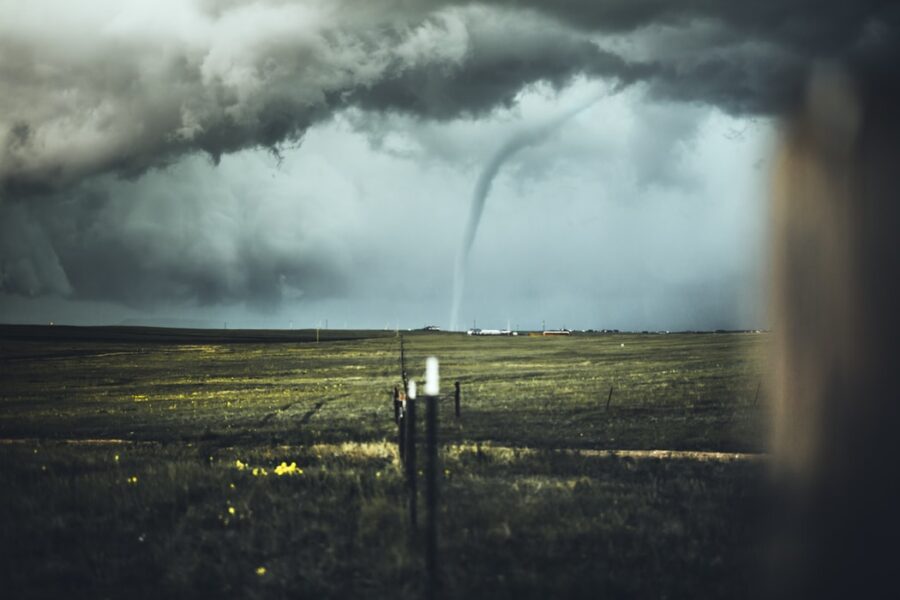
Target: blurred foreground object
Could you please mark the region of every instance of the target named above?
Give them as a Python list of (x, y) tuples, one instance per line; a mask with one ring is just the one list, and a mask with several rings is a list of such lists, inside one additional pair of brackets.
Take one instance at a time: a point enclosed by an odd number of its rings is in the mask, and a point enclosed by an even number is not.
[(896, 66), (848, 64), (819, 64), (810, 75), (804, 104), (786, 120), (774, 174), (771, 323), (775, 338), (772, 390), (774, 420), (772, 446), (775, 458), (777, 533), (772, 549), (772, 596), (788, 598), (846, 598), (895, 597), (900, 593), (894, 571), (900, 551), (900, 395), (898, 348), (900, 341), (900, 241), (900, 110)]

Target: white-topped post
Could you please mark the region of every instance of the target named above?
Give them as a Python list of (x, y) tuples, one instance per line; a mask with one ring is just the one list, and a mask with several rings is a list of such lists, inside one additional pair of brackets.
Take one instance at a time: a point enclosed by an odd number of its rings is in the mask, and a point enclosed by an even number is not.
[(424, 392), (425, 396), (438, 396), (440, 387), (439, 380), (439, 363), (437, 358), (432, 356), (426, 359), (425, 385)]
[(425, 476), (426, 480), (426, 496), (427, 510), (426, 535), (426, 568), (427, 572), (426, 591), (426, 598), (435, 599), (437, 591), (437, 545), (438, 527), (437, 523), (438, 485), (437, 475), (438, 471), (438, 453), (437, 449), (438, 439), (438, 396), (440, 391), (438, 358), (432, 356), (426, 359), (425, 386), (424, 390), (426, 402), (426, 438), (427, 450)]

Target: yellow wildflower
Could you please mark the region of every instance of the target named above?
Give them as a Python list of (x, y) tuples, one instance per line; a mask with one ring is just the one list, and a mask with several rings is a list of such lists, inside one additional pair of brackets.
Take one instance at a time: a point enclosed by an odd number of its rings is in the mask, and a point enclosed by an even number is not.
[(234, 507), (233, 506), (229, 506), (228, 509), (228, 513), (231, 515), (235, 515), (236, 511)]
[(136, 476), (132, 476), (128, 478), (127, 482), (132, 485), (136, 485), (138, 481), (138, 477)]
[(243, 463), (239, 458), (235, 462), (235, 467), (239, 470), (244, 470), (247, 468), (247, 464)]
[(289, 466), (286, 462), (283, 462), (275, 468), (276, 475), (303, 474), (303, 470), (297, 467), (296, 462), (292, 462)]
[(267, 471), (263, 468), (255, 467), (252, 470), (252, 472), (253, 476), (257, 476), (257, 477), (261, 476), (263, 477), (268, 475)]
[(264, 566), (260, 566), (255, 571), (258, 576), (262, 576), (266, 574), (267, 570)]

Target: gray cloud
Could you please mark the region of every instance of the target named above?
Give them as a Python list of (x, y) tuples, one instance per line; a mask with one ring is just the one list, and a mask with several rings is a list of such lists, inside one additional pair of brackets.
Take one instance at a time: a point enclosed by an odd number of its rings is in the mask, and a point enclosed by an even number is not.
[[(346, 115), (311, 129), (302, 147), (285, 151), (283, 163), (262, 151), (226, 155), (218, 167), (198, 156), (127, 182), (108, 177), (64, 195), (4, 205), (19, 212), (1, 223), (22, 232), (15, 245), (36, 272), (46, 273), (57, 262), (71, 284), (70, 291), (42, 291), (25, 304), (9, 285), (0, 292), (0, 314), (6, 320), (180, 323), (172, 316), (231, 326), (312, 326), (328, 317), (332, 325), (419, 326), (431, 321), (446, 325), (452, 269), (478, 168), (517, 129), (557, 117), (560, 106), (576, 106), (597, 89), (584, 80), (558, 98), (548, 89), (529, 89), (514, 107), (487, 121), (462, 119), (419, 127), (414, 117), (397, 117), (385, 143), (409, 153), (374, 152)], [(691, 106), (646, 102), (637, 88), (602, 99), (539, 145), (521, 150), (497, 175), (475, 247), (461, 322), (503, 327), (508, 319), (525, 327), (548, 325), (577, 327), (668, 328), (760, 325), (752, 306), (741, 310), (728, 303), (759, 288), (752, 278), (756, 219), (750, 173), (765, 126), (748, 126), (743, 139), (723, 135), (745, 122)], [(455, 150), (440, 161), (422, 162), (441, 137)], [(685, 181), (673, 187), (664, 173), (655, 186), (644, 180), (660, 167)], [(466, 142), (474, 161), (459, 161), (456, 144)], [(525, 181), (521, 175), (535, 162), (544, 172)], [(53, 301), (56, 294), (67, 294), (68, 305)], [(35, 252), (44, 238), (48, 252)]]
[[(352, 104), (371, 110), (399, 110), (434, 119), (484, 113), (499, 105), (509, 105), (523, 86), (540, 80), (563, 86), (577, 73), (629, 82), (645, 79), (663, 97), (712, 103), (733, 112), (772, 113), (795, 98), (804, 69), (814, 58), (873, 55), (896, 44), (896, 10), (881, 2), (775, 2), (750, 4), (710, 2), (495, 2), (491, 4), (376, 2), (363, 11), (354, 3), (290, 2), (179, 2), (152, 10), (128, 3), (120, 10), (77, 10), (67, 3), (35, 1), (26, 10), (6, 6), (0, 29), (0, 133), (0, 186), (16, 196), (29, 190), (68, 185), (84, 177), (110, 171), (129, 176), (170, 162), (186, 152), (203, 151), (218, 159), (222, 154), (256, 146), (272, 148), (300, 140), (310, 125)], [(634, 39), (613, 49), (597, 38), (605, 34), (630, 34)], [(44, 15), (52, 8), (64, 16), (50, 23)], [(699, 46), (692, 29), (707, 24)], [(691, 32), (693, 45), (677, 33)], [(653, 42), (659, 33), (668, 43)]]
[[(866, 84), (866, 73), (876, 72), (881, 85), (896, 85), (900, 10), (888, 2), (767, 1), (753, 4), (651, 0), (564, 1), (498, 0), (491, 2), (376, 0), (370, 1), (207, 0), (145, 3), (98, 2), (85, 6), (47, 0), (0, 2), (0, 293), (27, 296), (54, 295), (148, 307), (167, 300), (210, 304), (243, 302), (270, 311), (286, 299), (339, 297), (351, 286), (361, 260), (346, 239), (328, 238), (335, 228), (316, 220), (340, 211), (292, 194), (283, 204), (262, 202), (251, 183), (235, 183), (231, 189), (209, 188), (206, 178), (171, 180), (173, 170), (204, 153), (216, 162), (247, 149), (268, 149), (276, 158), (303, 142), (313, 128), (343, 115), (376, 138), (379, 125), (401, 121), (424, 131), (433, 124), (471, 120), (476, 128), (508, 116), (526, 91), (537, 85), (561, 93), (578, 81), (602, 79), (618, 90), (637, 85), (651, 101), (688, 103), (693, 108), (642, 130), (629, 149), (635, 175), (644, 185), (695, 186), (672, 158), (676, 146), (692, 139), (700, 111), (712, 106), (732, 115), (779, 115), (796, 104), (809, 65), (821, 59), (845, 60)], [(564, 159), (534, 150), (511, 169), (535, 180)], [(437, 142), (427, 148), (463, 169), (487, 158), (466, 156)], [(343, 189), (319, 203), (346, 195)]]
[(47, 231), (40, 224), (33, 221), (28, 214), (30, 207), (27, 203), (26, 204), (0, 205), (0, 292), (11, 292), (31, 297), (46, 294), (55, 294), (66, 295), (72, 292), (72, 286)]
[(3, 228), (0, 292), (29, 295), (62, 294), (77, 300), (114, 301), (134, 308), (148, 308), (163, 303), (185, 303), (205, 306), (240, 302), (256, 310), (271, 310), (287, 299), (313, 299), (340, 294), (346, 289), (352, 262), (341, 247), (327, 236), (314, 216), (302, 211), (303, 198), (257, 198), (250, 187), (233, 180), (226, 186), (209, 186), (209, 166), (188, 165), (169, 177), (154, 176), (136, 183), (103, 181), (82, 184), (64, 193), (51, 194), (31, 202), (0, 205), (0, 222)]
[[(535, 14), (514, 14), (477, 7), (453, 13), (465, 29), (466, 41), (465, 53), (460, 63), (449, 68), (437, 69), (429, 63), (414, 68), (397, 70), (380, 81), (349, 96), (351, 101), (363, 108), (380, 111), (398, 110), (429, 118), (445, 119), (457, 117), (462, 114), (475, 115), (484, 114), (499, 106), (511, 106), (517, 93), (527, 84), (542, 81), (559, 88), (571, 82), (576, 75), (591, 75), (614, 80), (626, 84), (653, 75), (657, 68), (651, 64), (627, 61), (614, 53), (602, 49), (587, 36), (575, 34), (570, 30)], [(444, 43), (444, 35), (432, 29), (436, 37), (428, 42), (439, 46)]]

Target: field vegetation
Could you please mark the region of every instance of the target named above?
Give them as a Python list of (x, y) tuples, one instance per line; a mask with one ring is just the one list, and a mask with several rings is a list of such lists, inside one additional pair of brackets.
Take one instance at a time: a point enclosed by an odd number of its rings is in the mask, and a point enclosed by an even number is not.
[[(423, 590), (421, 534), (410, 524), (405, 481), (397, 453), (391, 391), (400, 381), (400, 337), (393, 332), (318, 332), (259, 332), (217, 332), (106, 328), (30, 328), (0, 327), (0, 534), (4, 540), (0, 576), (11, 597), (210, 597), (419, 598)], [(473, 338), (455, 334), (407, 333), (403, 339), (409, 373), (419, 377), (427, 355), (441, 358), (442, 393), (449, 398), (453, 381), (462, 382), (462, 416), (456, 420), (450, 399), (441, 401), (441, 460), (440, 571), (444, 598), (636, 597), (645, 598), (752, 597), (758, 556), (765, 457), (764, 399), (759, 394), (765, 334), (582, 335), (554, 338)]]

